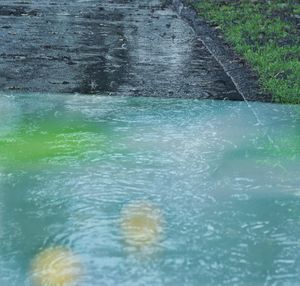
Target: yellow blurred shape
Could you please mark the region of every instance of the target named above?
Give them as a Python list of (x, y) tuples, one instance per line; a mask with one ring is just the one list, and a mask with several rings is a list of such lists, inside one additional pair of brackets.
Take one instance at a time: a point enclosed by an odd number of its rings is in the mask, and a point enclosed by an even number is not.
[(138, 202), (140, 203), (135, 203), (128, 206), (123, 210), (121, 221), (121, 225), (123, 233), (125, 240), (129, 245), (138, 247), (149, 246), (155, 244), (159, 239), (160, 235), (162, 231), (162, 221), (161, 216), (158, 210), (150, 204), (145, 202)]
[(56, 247), (47, 249), (37, 255), (32, 264), (32, 281), (34, 286), (67, 286), (74, 285), (79, 279), (82, 273), (82, 268), (79, 260), (77, 256), (69, 250), (62, 247)]

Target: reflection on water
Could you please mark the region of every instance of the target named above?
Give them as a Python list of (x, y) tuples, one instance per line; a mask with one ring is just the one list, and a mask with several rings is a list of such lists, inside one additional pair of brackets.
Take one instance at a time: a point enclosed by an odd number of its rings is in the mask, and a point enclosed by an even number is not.
[[(300, 199), (299, 108), (295, 106), (281, 106), (256, 103), (251, 104), (263, 123), (259, 126), (246, 104), (239, 102), (225, 102), (143, 98), (133, 98), (69, 95), (0, 95), (0, 102), (6, 112), (0, 112), (0, 263), (0, 286), (31, 286), (32, 261), (45, 261), (37, 253), (61, 247), (79, 255), (84, 270), (80, 285), (275, 285), (300, 285)], [(128, 242), (145, 242), (145, 236), (159, 251), (142, 259), (128, 251)]]
[[(5, 161), (8, 165), (38, 163), (53, 161), (56, 159), (76, 158), (78, 160), (86, 147), (91, 152), (96, 150), (101, 151), (102, 141), (104, 141), (105, 131), (100, 125), (91, 124), (83, 122), (75, 117), (71, 118), (67, 118), (56, 112), (53, 114), (47, 115), (45, 111), (45, 118), (27, 118), (20, 123), (11, 133), (0, 140), (0, 156), (4, 164)], [(93, 136), (97, 133), (98, 136)]]

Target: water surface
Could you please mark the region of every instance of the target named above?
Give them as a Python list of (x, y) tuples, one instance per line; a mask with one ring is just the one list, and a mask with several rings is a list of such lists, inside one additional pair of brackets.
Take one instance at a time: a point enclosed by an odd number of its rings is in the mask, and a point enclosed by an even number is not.
[[(300, 285), (300, 107), (252, 103), (251, 108), (243, 102), (209, 101), (73, 95), (19, 94), (0, 94), (0, 286), (30, 286), (30, 265), (37, 254), (50, 247), (67, 247), (79, 256), (84, 267), (84, 274), (79, 284), (84, 286), (101, 285)], [(145, 252), (127, 245), (120, 226), (122, 210), (136, 201), (148, 202), (159, 209), (164, 220), (162, 237)]]
[(0, 69), (5, 72), (0, 73), (0, 90), (35, 92), (101, 94), (144, 96), (196, 98), (242, 99), (234, 84), (217, 61), (205, 47), (188, 24), (169, 8), (165, 7), (165, 0), (74, 0), (70, 1), (52, 0), (32, 0), (28, 1), (10, 0), (1, 0), (0, 15)]

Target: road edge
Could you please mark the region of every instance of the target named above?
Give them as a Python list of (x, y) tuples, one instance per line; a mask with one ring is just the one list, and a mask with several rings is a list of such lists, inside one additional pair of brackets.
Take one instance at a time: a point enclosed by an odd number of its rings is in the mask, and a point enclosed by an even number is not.
[(225, 72), (230, 78), (241, 96), (245, 101), (249, 101), (272, 102), (272, 95), (263, 91), (259, 83), (259, 78), (256, 72), (240, 57), (236, 53), (233, 49), (223, 38), (220, 32), (216, 29), (208, 25), (208, 23), (188, 4), (188, 0), (169, 0), (168, 3), (177, 14), (187, 22), (193, 28), (199, 39), (221, 66)]

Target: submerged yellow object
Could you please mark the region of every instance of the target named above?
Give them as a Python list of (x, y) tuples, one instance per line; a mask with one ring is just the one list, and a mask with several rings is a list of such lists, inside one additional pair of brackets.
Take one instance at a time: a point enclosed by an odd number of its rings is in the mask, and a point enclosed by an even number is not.
[(162, 221), (160, 213), (157, 209), (150, 204), (145, 202), (141, 202), (133, 204), (126, 207), (123, 211), (121, 219), (121, 225), (125, 241), (132, 246), (141, 247), (146, 246), (150, 246), (156, 243), (159, 239), (160, 235), (162, 231)]
[(33, 286), (73, 286), (79, 279), (82, 273), (82, 267), (79, 260), (77, 256), (69, 250), (62, 247), (56, 247), (47, 249), (37, 255), (32, 264), (31, 275)]

